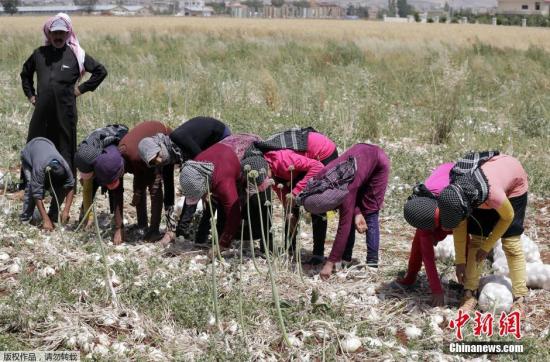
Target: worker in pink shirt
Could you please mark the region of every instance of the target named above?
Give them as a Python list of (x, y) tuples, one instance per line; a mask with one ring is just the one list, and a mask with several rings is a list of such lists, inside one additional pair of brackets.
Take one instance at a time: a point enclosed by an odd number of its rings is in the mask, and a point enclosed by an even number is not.
[[(295, 228), (299, 214), (299, 209), (296, 205), (294, 199), (306, 185), (309, 179), (315, 175), (327, 164), (338, 157), (338, 153), (335, 143), (326, 136), (310, 128), (292, 129), (273, 135), (265, 141), (255, 143), (256, 147), (264, 153), (264, 157), (269, 165), (271, 174), (278, 185), (275, 190), (279, 198), (283, 203), (286, 214), (285, 228), (286, 232), (286, 240), (290, 240), (290, 249), (293, 253), (296, 236)], [(313, 265), (318, 265), (324, 262), (324, 246), (327, 228), (326, 213), (318, 215), (312, 215), (313, 241), (313, 255), (309, 263)]]
[[(473, 310), (477, 304), (476, 294), (482, 269), (482, 263), (499, 238), (502, 242), (502, 247), (507, 258), (514, 299), (513, 309), (523, 312), (524, 304), (528, 291), (526, 284), (526, 263), (520, 237), (524, 230), (523, 225), (527, 205), (528, 177), (520, 162), (512, 156), (501, 154), (497, 151), (467, 153), (451, 170), (451, 183), (441, 192), (438, 202), (442, 227), (453, 231), (456, 253), (456, 272), (459, 282), (463, 281), (465, 291), (460, 308), (467, 312)], [(466, 238), (471, 235), (471, 242), (466, 256)], [(466, 222), (469, 218), (477, 220), (475, 222)]]
[(414, 283), (423, 263), (432, 294), (431, 303), (434, 306), (442, 306), (444, 303), (444, 294), (438, 274), (435, 259), (434, 248), (438, 242), (444, 239), (452, 231), (442, 229), (439, 220), (439, 211), (437, 207), (437, 198), (442, 190), (449, 185), (450, 178), (449, 174), (455, 163), (444, 163), (436, 168), (424, 182), (416, 187), (414, 193), (409, 199), (405, 205), (404, 210), (404, 216), (408, 223), (417, 228), (413, 241), (410, 254), (407, 273), (404, 277), (395, 281), (396, 285), (410, 286)]

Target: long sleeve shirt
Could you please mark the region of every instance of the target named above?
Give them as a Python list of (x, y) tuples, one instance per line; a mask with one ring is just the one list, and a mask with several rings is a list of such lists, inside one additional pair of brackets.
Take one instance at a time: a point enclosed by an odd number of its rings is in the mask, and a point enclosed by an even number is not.
[[(407, 275), (402, 282), (405, 284), (413, 283), (420, 268), (423, 262), (432, 294), (441, 294), (443, 291), (437, 270), (434, 251), (434, 245), (445, 238), (451, 231), (444, 231), (439, 227), (434, 230), (425, 230), (417, 229), (412, 244)], [(451, 170), (454, 166), (454, 163), (444, 163), (436, 168), (424, 182), (426, 188), (437, 197), (445, 187), (449, 185), (450, 179), (449, 175)]]
[[(297, 196), (307, 184), (307, 181), (318, 173), (324, 167), (321, 161), (304, 156), (297, 152), (287, 149), (265, 152), (264, 157), (269, 165), (272, 174), (276, 179), (292, 183), (292, 195)], [(282, 190), (276, 189), (277, 194), (280, 199), (284, 200), (283, 196), (291, 190), (286, 185)]]
[(354, 179), (348, 186), (348, 194), (339, 208), (339, 221), (338, 228), (334, 243), (330, 254), (328, 260), (332, 262), (336, 262), (340, 261), (344, 252), (350, 232), (353, 232), (354, 222), (354, 216), (360, 214), (366, 215), (379, 210), (382, 208), (390, 170), (390, 163), (389, 159), (383, 150), (379, 146), (368, 144), (358, 144), (353, 146), (338, 158), (330, 162), (322, 172), (328, 171), (335, 165), (353, 156), (356, 160), (356, 171)]
[[(275, 178), (285, 182), (283, 189), (275, 189), (279, 199), (284, 200), (284, 196), (291, 191), (294, 196), (299, 194), (307, 184), (308, 180), (319, 172), (324, 166), (322, 162), (333, 154), (336, 149), (334, 142), (322, 134), (317, 132), (310, 132), (308, 135), (308, 145), (306, 151), (300, 152), (289, 149), (284, 149), (266, 152), (264, 156), (270, 167), (272, 173)], [(285, 184), (292, 183), (291, 188)]]
[[(37, 48), (26, 61), (23, 66), (20, 76), (21, 76), (23, 92), (27, 98), (35, 95), (39, 99), (44, 96), (47, 96), (53, 92), (56, 97), (69, 97), (74, 99), (74, 87), (80, 76), (80, 72), (78, 62), (75, 55), (68, 46), (58, 49), (50, 45)], [(97, 88), (107, 75), (107, 71), (103, 65), (96, 61), (86, 53), (84, 61), (84, 69), (91, 74), (90, 78), (78, 86), (80, 93), (84, 93), (89, 91), (93, 91)], [(36, 71), (37, 75), (37, 91), (35, 90), (33, 76)]]
[(119, 142), (118, 148), (125, 161), (125, 172), (131, 173), (138, 177), (145, 175), (152, 174), (154, 170), (147, 166), (140, 156), (138, 146), (139, 142), (146, 137), (151, 137), (158, 133), (162, 133), (168, 136), (171, 132), (171, 128), (158, 121), (145, 121), (138, 124), (129, 131)]
[(423, 182), (426, 188), (436, 196), (439, 196), (442, 190), (449, 185), (450, 181), (450, 172), (454, 166), (454, 163), (450, 162), (442, 164), (433, 170), (429, 177)]
[[(119, 142), (118, 148), (124, 160), (125, 172), (134, 174), (134, 190), (143, 190), (155, 180), (155, 169), (147, 166), (141, 158), (139, 154), (138, 145), (143, 138), (153, 136), (158, 133), (169, 135), (171, 131), (169, 127), (158, 121), (145, 121), (140, 123), (130, 130)], [(167, 165), (162, 168), (164, 188), (164, 204), (165, 208), (174, 205), (174, 186), (173, 165)], [(113, 191), (115, 202), (115, 223), (116, 227), (122, 227), (122, 210), (123, 196), (122, 198), (123, 187), (121, 182), (118, 188)], [(139, 207), (147, 207), (144, 205)]]
[(316, 132), (308, 132), (308, 145), (307, 150), (304, 152), (304, 156), (321, 161), (322, 161), (331, 156), (336, 149), (336, 145), (331, 139), (324, 135), (320, 133)]
[(210, 147), (196, 156), (194, 160), (208, 162), (214, 164), (214, 169), (211, 181), (211, 192), (214, 198), (225, 214), (225, 224), (219, 240), (221, 246), (228, 246), (239, 229), (241, 216), (240, 205), (237, 186), (241, 179), (240, 177), (241, 171), (239, 159), (232, 149), (226, 145), (218, 143)]
[[(410, 277), (410, 284), (413, 283), (417, 273), (420, 269), (422, 262), (424, 265), (426, 274), (431, 291), (434, 294), (441, 294), (443, 291), (437, 270), (435, 258), (434, 245), (445, 238), (450, 233), (439, 228), (435, 230), (427, 230), (417, 229), (413, 240), (410, 257), (409, 258), (409, 267), (406, 279), (409, 277)], [(405, 279), (405, 284), (409, 284)], [(411, 270), (412, 267), (416, 270)], [(409, 275), (409, 273), (413, 274), (415, 275)]]
[(200, 153), (216, 143), (223, 139), (224, 134), (227, 127), (224, 123), (216, 119), (209, 117), (196, 117), (189, 120), (178, 127), (170, 134), (170, 139), (179, 147), (182, 152), (184, 157), (193, 159)]
[[(489, 192), (487, 200), (479, 207), (483, 209), (493, 209), (499, 214), (499, 219), (488, 236), (481, 244), (481, 249), (488, 253), (493, 248), (497, 240), (502, 237), (514, 219), (515, 213), (509, 198), (520, 196), (524, 194), (528, 191), (528, 177), (520, 162), (512, 156), (501, 154), (490, 159), (480, 167), (487, 180), (489, 185)], [(458, 227), (453, 230), (456, 252), (456, 263), (461, 264), (466, 262), (462, 256), (466, 246), (467, 226), (467, 222), (465, 219)]]
[(66, 179), (62, 187), (69, 189), (74, 187), (74, 178), (70, 168), (67, 163), (50, 140), (42, 137), (37, 137), (28, 142), (21, 152), (21, 159), (24, 167), (31, 170), (31, 179), (27, 180), (29, 183), (31, 195), (34, 199), (40, 200), (44, 199), (45, 189), (46, 168), (52, 160), (57, 160), (65, 170)]

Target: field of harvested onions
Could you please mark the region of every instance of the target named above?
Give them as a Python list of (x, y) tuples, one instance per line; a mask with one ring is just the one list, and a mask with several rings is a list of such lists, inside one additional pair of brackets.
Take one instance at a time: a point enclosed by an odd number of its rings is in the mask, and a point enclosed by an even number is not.
[[(77, 194), (68, 226), (48, 233), (18, 221), (22, 196), (13, 189), (19, 173), (19, 152), (24, 145), (32, 108), (21, 91), (19, 73), (23, 62), (40, 43), (42, 18), (14, 17), (0, 21), (0, 189), (0, 350), (78, 350), (83, 357), (99, 360), (455, 360), (478, 358), (496, 360), (548, 360), (549, 347), (550, 291), (530, 288), (521, 342), (526, 352), (519, 355), (456, 355), (447, 350), (455, 335), (447, 326), (457, 315), (458, 292), (454, 284), (453, 260), (438, 259), (438, 268), (445, 285), (446, 307), (430, 308), (429, 286), (423, 273), (412, 291), (396, 291), (383, 287), (406, 269), (413, 232), (400, 213), (414, 183), (423, 180), (436, 165), (456, 159), (469, 150), (498, 149), (519, 158), (529, 175), (530, 191), (525, 233), (537, 245), (540, 261), (550, 265), (550, 157), (547, 150), (550, 139), (550, 54), (546, 49), (550, 35), (547, 30), (474, 26), (438, 25), (435, 33), (426, 24), (392, 25), (369, 22), (254, 21), (147, 18), (123, 19), (85, 17), (72, 19), (82, 47), (109, 70), (109, 76), (96, 91), (79, 97), (79, 141), (96, 127), (112, 123), (134, 125), (142, 120), (157, 119), (174, 127), (195, 115), (211, 115), (226, 121), (234, 132), (249, 132), (264, 136), (293, 125), (312, 126), (330, 136), (342, 150), (357, 142), (373, 142), (384, 148), (392, 160), (392, 171), (381, 219), (380, 268), (366, 268), (364, 237), (359, 237), (353, 254), (359, 264), (337, 272), (327, 281), (319, 280), (318, 271), (297, 267), (296, 261), (283, 258), (268, 261), (245, 240), (241, 263), (239, 239), (214, 265), (207, 259), (207, 250), (181, 239), (169, 247), (142, 242), (132, 228), (136, 221), (129, 185), (125, 190), (125, 221), (129, 237), (125, 245), (112, 246), (107, 197), (98, 196), (100, 238), (94, 229), (75, 232), (81, 196)], [(311, 226), (307, 217), (303, 217), (298, 234), (304, 260), (311, 251)], [(275, 201), (273, 233), (281, 241), (282, 210)], [(327, 250), (335, 236), (338, 214), (330, 216)], [(473, 336), (471, 325), (464, 331), (467, 340), (484, 340)], [(491, 337), (490, 341), (511, 340), (515, 337)], [(272, 282), (280, 303), (274, 304)], [(328, 23), (332, 31), (318, 31)], [(487, 275), (495, 271), (488, 262)]]

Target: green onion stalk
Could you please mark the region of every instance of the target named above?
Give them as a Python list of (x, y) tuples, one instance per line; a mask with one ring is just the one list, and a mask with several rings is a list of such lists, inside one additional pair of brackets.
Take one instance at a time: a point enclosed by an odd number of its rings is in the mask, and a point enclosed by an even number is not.
[(270, 242), (270, 238), (269, 238), (272, 225), (273, 225), (272, 213), (270, 212), (271, 208), (271, 201), (268, 200), (268, 192), (271, 192), (271, 187), (267, 187), (263, 192), (264, 192), (266, 202), (265, 200), (264, 206), (268, 206), (266, 208), (268, 224), (270, 228), (267, 233), (267, 242), (269, 246), (271, 244), (271, 246), (273, 250), (274, 258), (279, 259), (279, 251), (278, 247), (275, 243), (275, 242), (274, 238), (271, 238), (271, 243)]
[[(300, 276), (301, 281), (304, 282), (301, 267), (301, 252), (300, 254), (301, 249), (298, 236), (297, 238), (297, 231), (299, 223), (299, 219), (300, 215), (296, 216), (296, 223), (290, 233), (290, 240), (292, 241), (296, 236), (295, 249), (296, 260), (298, 272)], [(292, 194), (293, 186), (293, 177), (294, 165), (289, 165), (289, 169), (291, 177), (290, 184), (290, 201), (294, 201), (294, 195)]]
[[(287, 225), (286, 221), (286, 217), (287, 213), (286, 206), (283, 206), (282, 210), (282, 214), (283, 226), (281, 236), (281, 245), (282, 249), (281, 253), (278, 254), (282, 255), (286, 255), (287, 242), (286, 239), (287, 229), (286, 225)], [(280, 195), (284, 198), (285, 196), (286, 195), (282, 195), (283, 186), (280, 182), (277, 186)], [(280, 201), (284, 201), (284, 199), (283, 200)]]
[(290, 173), (290, 192), (286, 195), (285, 195), (287, 203), (287, 212), (286, 216), (290, 218), (288, 222), (288, 230), (286, 233), (286, 250), (288, 255), (290, 256), (290, 248), (292, 247), (292, 243), (294, 232), (294, 230), (292, 230), (292, 226), (290, 222), (292, 218), (291, 213), (292, 215), (292, 204), (293, 196), (292, 192), (294, 185), (293, 172), (295, 168), (294, 165), (290, 165), (288, 169)]
[[(250, 199), (249, 189), (250, 185), (249, 179), (247, 176), (246, 202), (247, 206), (248, 227), (249, 229), (250, 248), (254, 267), (258, 274), (262, 274), (261, 273), (256, 262), (255, 254), (255, 250), (252, 229), (251, 223), (250, 207), (249, 203)], [(251, 170), (250, 165), (245, 165), (244, 169), (248, 176), (248, 172)]]
[[(272, 267), (270, 258), (270, 254), (268, 250), (266, 250), (266, 260), (268, 267), (269, 275), (271, 284), (273, 301), (275, 305), (279, 324), (284, 341), (287, 346), (291, 346), (286, 330), (284, 320), (281, 309), (278, 289), (275, 280), (275, 274)], [(247, 176), (253, 178), (256, 189), (258, 189), (256, 179), (258, 176), (258, 172), (254, 170), (247, 172)], [(262, 230), (262, 234), (264, 233), (263, 222), (261, 225)], [(260, 219), (261, 217), (261, 205), (259, 205), (260, 209)], [(259, 194), (257, 193), (258, 201), (259, 199)], [(263, 240), (265, 249), (265, 240)]]
[(302, 282), (304, 283), (304, 280), (301, 265), (301, 237), (298, 236), (298, 227), (299, 223), (298, 222), (294, 230), (292, 237), (296, 234), (297, 235), (296, 240), (296, 262), (298, 273)]
[[(259, 188), (256, 182), (256, 177), (254, 177), (254, 183), (255, 191), (258, 202), (258, 206), (260, 222), (261, 230), (261, 241), (264, 247), (264, 249), (266, 253), (270, 253), (269, 247), (267, 242), (269, 230), (265, 230), (263, 220), (262, 204), (261, 203)], [(258, 171), (251, 171), (252, 175), (256, 175)]]
[(214, 255), (215, 252), (221, 261), (221, 256), (219, 252), (218, 235), (213, 211), (212, 207), (211, 196), (208, 177), (206, 181), (207, 187), (207, 194), (208, 202), (210, 213), (212, 236), (211, 246), (212, 248), (211, 273), (212, 299), (213, 303), (216, 326), (220, 329), (220, 317), (219, 312), (218, 297), (216, 277), (216, 261)]
[(239, 291), (238, 297), (239, 307), (239, 321), (241, 328), (242, 335), (246, 345), (248, 345), (246, 335), (244, 317), (242, 293), (243, 295), (242, 278), (243, 252), (243, 247), (244, 239), (243, 235), (244, 231), (244, 219), (241, 223), (241, 238), (239, 258), (239, 281), (238, 285)]
[(92, 205), (94, 217), (94, 221), (97, 235), (97, 240), (100, 251), (105, 272), (105, 278), (107, 293), (111, 295), (111, 303), (117, 310), (119, 305), (116, 293), (112, 284), (109, 268), (107, 262), (106, 252), (104, 247), (98, 220), (97, 213), (95, 209), (95, 200)]
[[(261, 228), (262, 236), (262, 242), (267, 253), (272, 253), (274, 259), (273, 263), (273, 267), (277, 273), (278, 269), (278, 262), (280, 259), (278, 258), (279, 252), (274, 250), (276, 250), (275, 245), (270, 246), (274, 249), (272, 250), (269, 249), (269, 237), (270, 231), (266, 225), (264, 230), (263, 214), (259, 188), (256, 183), (256, 180), (254, 180), (254, 184), (258, 201), (258, 207), (259, 211)], [(268, 220), (270, 220), (269, 206), (266, 208)], [(262, 168), (259, 172), (265, 174), (265, 170)], [(270, 221), (267, 222), (271, 225)], [(262, 206), (266, 206), (265, 204)]]

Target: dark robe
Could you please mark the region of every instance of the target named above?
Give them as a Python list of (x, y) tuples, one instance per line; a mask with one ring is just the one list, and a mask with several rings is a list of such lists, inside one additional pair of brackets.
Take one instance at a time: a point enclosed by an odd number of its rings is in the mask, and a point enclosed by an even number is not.
[[(37, 48), (24, 64), (21, 73), (22, 87), (27, 98), (36, 96), (35, 109), (29, 125), (27, 142), (36, 137), (44, 137), (52, 141), (59, 152), (69, 165), (75, 175), (74, 158), (77, 142), (77, 119), (76, 98), (74, 94), (74, 88), (80, 76), (80, 72), (77, 59), (73, 52), (68, 46), (58, 49), (49, 45)], [(105, 67), (86, 54), (84, 62), (84, 69), (91, 74), (91, 78), (77, 87), (82, 94), (86, 92), (95, 90), (107, 75)], [(37, 91), (35, 90), (33, 78), (36, 71), (37, 77)]]

